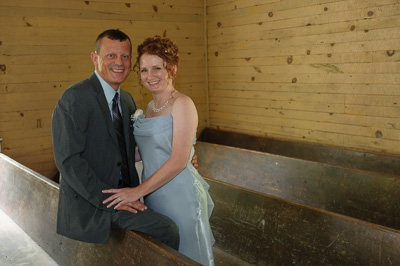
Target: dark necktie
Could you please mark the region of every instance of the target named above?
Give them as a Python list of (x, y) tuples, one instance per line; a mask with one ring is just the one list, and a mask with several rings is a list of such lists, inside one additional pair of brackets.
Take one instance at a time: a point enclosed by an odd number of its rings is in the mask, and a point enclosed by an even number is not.
[(122, 159), (121, 168), (121, 174), (122, 178), (121, 178), (119, 186), (122, 187), (130, 187), (130, 177), (129, 173), (127, 155), (125, 142), (123, 130), (123, 122), (121, 114), (119, 109), (118, 98), (118, 93), (116, 93), (114, 98), (113, 99), (112, 109), (113, 119), (114, 128), (115, 128), (118, 141), (120, 149)]

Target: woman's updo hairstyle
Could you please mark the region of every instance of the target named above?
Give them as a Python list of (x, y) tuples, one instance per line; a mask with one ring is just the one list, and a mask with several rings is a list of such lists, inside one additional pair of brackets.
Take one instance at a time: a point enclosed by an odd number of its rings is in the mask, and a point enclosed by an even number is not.
[(155, 55), (159, 57), (163, 60), (169, 76), (170, 78), (175, 79), (177, 73), (172, 70), (173, 66), (179, 66), (180, 60), (179, 55), (179, 51), (178, 46), (174, 43), (168, 38), (156, 35), (156, 36), (145, 39), (142, 44), (138, 45), (137, 50), (138, 53), (134, 69), (135, 67), (140, 74), (140, 59), (143, 54)]

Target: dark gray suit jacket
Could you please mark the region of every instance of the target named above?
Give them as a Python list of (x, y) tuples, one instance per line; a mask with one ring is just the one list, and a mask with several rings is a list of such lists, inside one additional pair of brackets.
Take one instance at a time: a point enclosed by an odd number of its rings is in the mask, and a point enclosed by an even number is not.
[[(57, 233), (79, 241), (98, 243), (105, 242), (109, 237), (111, 226), (111, 216), (114, 210), (106, 208), (102, 201), (111, 195), (102, 194), (103, 189), (117, 188), (121, 169), (121, 155), (109, 108), (100, 82), (94, 72), (89, 78), (71, 86), (64, 92), (56, 106), (52, 118), (52, 132), (55, 161), (61, 175), (57, 227)], [(138, 185), (138, 177), (134, 162), (134, 153), (135, 145), (132, 122), (129, 116), (136, 111), (135, 102), (129, 93), (121, 90), (121, 104), (127, 153), (131, 184)]]

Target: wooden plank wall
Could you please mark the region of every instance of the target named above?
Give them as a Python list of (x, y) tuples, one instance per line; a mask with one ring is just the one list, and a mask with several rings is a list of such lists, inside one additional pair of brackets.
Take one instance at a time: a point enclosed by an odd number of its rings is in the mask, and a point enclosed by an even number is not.
[[(180, 45), (181, 65), (176, 83), (177, 89), (188, 95), (194, 100), (199, 112), (199, 132), (207, 123), (205, 52), (204, 0), (155, 0), (151, 1), (129, 0), (8, 0), (0, 0), (0, 135), (3, 139), (2, 152), (30, 168), (50, 178), (57, 172), (53, 157), (51, 137), (51, 114), (60, 95), (67, 87), (89, 76), (94, 69), (90, 59), (90, 54), (94, 48), (94, 43), (99, 33), (110, 28), (119, 28), (130, 36), (135, 50), (137, 45), (147, 37), (157, 34), (169, 37)], [(132, 94), (140, 108), (144, 109), (151, 97), (147, 90), (139, 86), (137, 75), (133, 72), (122, 86)]]
[(207, 9), (210, 127), (283, 139), (288, 139), (400, 155), (400, 0), (231, 0), (208, 1)]

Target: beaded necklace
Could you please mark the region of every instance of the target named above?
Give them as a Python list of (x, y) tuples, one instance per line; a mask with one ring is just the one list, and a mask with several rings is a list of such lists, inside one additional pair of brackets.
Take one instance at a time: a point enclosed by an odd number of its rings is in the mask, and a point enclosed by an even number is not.
[(174, 89), (171, 93), (171, 95), (167, 101), (166, 101), (164, 105), (159, 108), (155, 108), (155, 106), (154, 99), (151, 103), (151, 107), (154, 113), (155, 111), (156, 113), (162, 111), (169, 103), (169, 99), (170, 101), (173, 97), (173, 93), (177, 90)]

